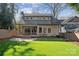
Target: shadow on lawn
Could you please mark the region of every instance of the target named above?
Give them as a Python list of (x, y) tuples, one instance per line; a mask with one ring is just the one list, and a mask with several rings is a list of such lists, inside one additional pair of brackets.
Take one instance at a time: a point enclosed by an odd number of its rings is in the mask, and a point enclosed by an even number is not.
[(13, 49), (13, 54), (12, 55), (16, 56), (16, 52), (20, 54), (18, 55), (24, 56), (24, 54), (31, 54), (32, 52), (33, 51), (35, 50), (32, 48), (23, 49), (25, 50), (21, 52), (17, 51), (15, 47), (16, 45), (21, 47), (22, 46), (28, 47), (26, 46), (30, 43), (29, 42), (21, 41), (14, 41), (6, 40), (4, 41), (0, 41), (0, 56), (3, 56), (6, 51), (11, 48)]
[[(9, 50), (10, 49), (14, 50), (10, 52), (12, 53), (8, 55), (9, 57), (9, 55), (16, 56), (32, 56), (35, 50), (36, 49), (34, 49), (30, 47), (27, 46), (31, 43), (30, 42), (22, 41), (15, 41), (7, 40), (3, 40), (5, 41), (0, 41), (0, 56), (4, 56), (5, 52)], [(46, 56), (46, 55), (41, 53), (41, 54), (38, 53), (34, 55), (39, 56)], [(23, 48), (23, 46), (25, 47), (27, 48)], [(17, 45), (18, 48), (16, 48)], [(18, 49), (18, 50), (17, 51), (17, 49)], [(19, 51), (20, 50), (22, 51)]]

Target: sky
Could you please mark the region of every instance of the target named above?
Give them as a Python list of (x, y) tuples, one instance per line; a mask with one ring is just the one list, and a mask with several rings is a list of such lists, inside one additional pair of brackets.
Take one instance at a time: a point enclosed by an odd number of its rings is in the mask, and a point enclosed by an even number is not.
[(16, 5), (18, 6), (18, 8), (22, 11), (26, 13), (28, 12), (28, 13), (37, 11), (41, 13), (49, 13), (49, 8), (45, 7), (47, 6), (41, 7), (40, 4), (36, 4), (26, 3), (20, 3)]
[[(17, 7), (19, 11), (16, 16), (16, 17), (19, 21), (20, 15), (21, 10), (22, 11), (26, 13), (31, 13), (35, 12), (44, 13), (50, 13), (50, 10), (47, 6), (41, 7), (41, 5), (36, 3), (37, 4), (31, 3), (17, 3)], [(63, 17), (61, 18), (65, 17), (69, 17), (70, 15), (70, 17), (76, 15), (76, 14), (75, 10), (70, 8), (67, 8), (63, 10), (59, 15), (59, 17)]]

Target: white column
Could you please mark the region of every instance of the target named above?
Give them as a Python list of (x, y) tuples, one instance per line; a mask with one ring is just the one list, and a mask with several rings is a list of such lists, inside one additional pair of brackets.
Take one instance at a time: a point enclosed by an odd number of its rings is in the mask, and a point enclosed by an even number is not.
[(25, 34), (25, 26), (23, 26), (23, 34)]
[(43, 30), (43, 25), (42, 28), (42, 35), (44, 33)]
[(21, 26), (21, 29), (20, 30), (22, 35), (22, 24)]
[(30, 29), (30, 35), (34, 35), (32, 33), (32, 26)]
[(24, 27), (22, 25), (22, 34), (24, 34), (23, 31), (24, 31)]
[(48, 27), (46, 27), (46, 33), (48, 36)]
[(39, 26), (37, 26), (37, 35), (39, 35)]

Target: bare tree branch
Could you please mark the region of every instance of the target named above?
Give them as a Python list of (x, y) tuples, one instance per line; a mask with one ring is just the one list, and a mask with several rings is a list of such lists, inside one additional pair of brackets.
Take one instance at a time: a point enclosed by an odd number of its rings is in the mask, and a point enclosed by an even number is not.
[(46, 6), (50, 9), (50, 10), (53, 18), (57, 18), (59, 16), (60, 12), (64, 10), (67, 6), (67, 4), (62, 4), (64, 3), (60, 4), (62, 3), (44, 3), (41, 5)]

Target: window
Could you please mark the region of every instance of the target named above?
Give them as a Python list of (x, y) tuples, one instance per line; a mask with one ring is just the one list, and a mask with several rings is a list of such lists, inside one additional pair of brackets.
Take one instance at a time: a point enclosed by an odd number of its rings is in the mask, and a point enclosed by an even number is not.
[(51, 17), (48, 17), (48, 19), (51, 19)]
[(51, 33), (51, 28), (48, 28), (48, 33)]
[(32, 17), (31, 18), (32, 20)]
[(39, 33), (42, 33), (42, 27), (39, 27)]
[(29, 17), (26, 17), (27, 20), (32, 18), (28, 16)]
[(39, 18), (34, 16), (33, 19), (36, 20)]
[(44, 27), (43, 32), (46, 33), (46, 28), (45, 29)]
[(29, 21), (31, 18), (32, 17), (29, 17)]
[(25, 18), (28, 19), (28, 17)]
[(75, 24), (66, 24), (65, 27), (65, 29), (76, 29), (77, 27), (77, 25)]
[(46, 17), (43, 17), (44, 20)]
[(45, 17), (45, 20), (48, 20), (49, 18), (50, 17)]
[(42, 21), (43, 18), (44, 17), (40, 17)]

